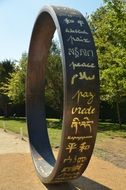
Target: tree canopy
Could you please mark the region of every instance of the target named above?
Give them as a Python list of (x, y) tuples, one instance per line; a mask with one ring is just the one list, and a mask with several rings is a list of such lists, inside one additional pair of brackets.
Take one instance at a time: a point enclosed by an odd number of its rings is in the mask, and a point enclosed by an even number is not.
[[(98, 9), (91, 15), (89, 16), (88, 20), (92, 31), (96, 46), (98, 57), (100, 73), (100, 86), (101, 88), (100, 97), (102, 101), (106, 101), (112, 105), (116, 104), (117, 108), (118, 119), (121, 126), (121, 119), (119, 106), (122, 99), (126, 98), (126, 35), (126, 1), (120, 0), (104, 0), (104, 5)], [(24, 53), (19, 61), (19, 65), (10, 63), (8, 60), (0, 64), (0, 97), (4, 103), (4, 98), (6, 98), (14, 104), (21, 103), (25, 101), (25, 84), (27, 61), (27, 55), (28, 54)], [(46, 105), (61, 113), (62, 112), (63, 94), (63, 84), (62, 67), (60, 53), (60, 49), (57, 43), (53, 41), (49, 52), (48, 61), (46, 68), (45, 94)]]
[(8, 96), (4, 93), (2, 87), (3, 89), (3, 85), (7, 83), (7, 80), (12, 76), (10, 76), (13, 71), (14, 73), (15, 67), (15, 62), (10, 60), (6, 60), (8, 59), (5, 60), (0, 62), (0, 107), (2, 111), (3, 111), (6, 116), (7, 114), (7, 105), (9, 101), (9, 100)]
[[(63, 89), (62, 88), (62, 67), (60, 55), (60, 49), (57, 42), (52, 41), (52, 46), (51, 46), (46, 67), (46, 71), (45, 90), (45, 95), (46, 105), (54, 110), (61, 113), (62, 109)], [(26, 71), (28, 56), (26, 53), (24, 53), (19, 61), (18, 65), (16, 66), (15, 67), (15, 71), (10, 74), (9, 77), (7, 75), (6, 81), (1, 88), (4, 94), (9, 98), (12, 103), (16, 104), (20, 103), (24, 103), (25, 99), (25, 87)]]
[(23, 53), (18, 65), (16, 66), (15, 67), (15, 71), (10, 74), (9, 78), (7, 78), (6, 83), (5, 82), (2, 88), (3, 91), (5, 95), (7, 95), (11, 102), (12, 101), (14, 103), (23, 103), (25, 98), (25, 84), (26, 70), (27, 58), (27, 54), (25, 53)]
[(101, 96), (101, 99), (110, 102), (111, 104), (116, 103), (117, 105), (118, 110), (117, 110), (119, 122), (121, 123), (120, 119), (119, 106), (120, 101), (123, 96), (126, 96), (126, 41), (126, 3), (125, 1), (117, 0), (105, 0), (105, 5), (97, 10), (94, 14), (91, 15), (90, 20), (90, 24), (94, 37), (94, 38), (96, 45), (99, 63), (100, 73)]
[(46, 68), (46, 77), (45, 94), (46, 104), (53, 108), (54, 109), (59, 112), (62, 113), (63, 101), (63, 81), (62, 66), (60, 54), (60, 49), (57, 43), (53, 41), (52, 44), (50, 51), (49, 57), (48, 58), (48, 62)]

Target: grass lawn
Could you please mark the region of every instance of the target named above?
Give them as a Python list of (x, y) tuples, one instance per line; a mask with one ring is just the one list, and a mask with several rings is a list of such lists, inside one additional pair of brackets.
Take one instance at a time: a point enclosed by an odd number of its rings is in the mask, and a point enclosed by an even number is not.
[[(28, 136), (27, 127), (25, 118), (8, 118), (6, 119), (2, 117), (0, 117), (0, 128), (3, 128), (4, 130), (11, 131), (15, 133), (20, 134), (22, 130), (23, 131), (23, 135), (26, 136)], [(59, 146), (60, 142), (61, 134), (61, 122), (57, 119), (47, 119), (47, 123), (49, 136), (52, 147), (54, 147)]]
[[(98, 129), (96, 145), (98, 142), (98, 144), (102, 142), (104, 140), (108, 138), (115, 138), (117, 137), (126, 138), (126, 125), (122, 125), (122, 130), (119, 129), (119, 125), (117, 124), (110, 123), (104, 122), (100, 122), (99, 125)], [(23, 135), (26, 136), (27, 136), (27, 129), (26, 122), (25, 118), (13, 118), (5, 119), (2, 117), (0, 117), (0, 128), (4, 128), (7, 130), (9, 130), (16, 133), (20, 133), (21, 129), (23, 131)], [(47, 119), (47, 121), (48, 131), (52, 147), (59, 146), (60, 142), (61, 134), (61, 124), (60, 120), (56, 119)]]
[(105, 142), (105, 139), (112, 138), (126, 138), (126, 124), (124, 124), (123, 123), (122, 128), (120, 131), (119, 127), (119, 124), (115, 123), (117, 124), (105, 122), (100, 122), (98, 128), (96, 143), (98, 144), (104, 140)]
[[(114, 164), (119, 167), (124, 168), (126, 169), (126, 148), (125, 150), (126, 144), (126, 125), (122, 125), (122, 130), (119, 129), (119, 126), (120, 125), (107, 122), (99, 122), (97, 137), (94, 151), (94, 155), (95, 155)], [(15, 133), (20, 133), (20, 131), (23, 131), (23, 135), (26, 136), (27, 136), (27, 128), (25, 118), (13, 118), (5, 119), (2, 117), (0, 117), (0, 128), (6, 129), (7, 131), (11, 131)], [(47, 123), (49, 136), (52, 147), (59, 147), (60, 143), (61, 135), (61, 121), (56, 119), (47, 119)]]

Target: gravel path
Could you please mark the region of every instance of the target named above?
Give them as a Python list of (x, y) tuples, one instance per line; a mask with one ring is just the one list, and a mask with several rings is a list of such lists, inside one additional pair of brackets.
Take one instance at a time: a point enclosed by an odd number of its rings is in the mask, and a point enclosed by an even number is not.
[(3, 132), (4, 131), (0, 129), (0, 154), (13, 153), (28, 153), (30, 152), (28, 142), (27, 143), (28, 139), (21, 140), (21, 137), (18, 135), (13, 133)]
[(121, 168), (119, 168), (107, 161), (104, 161), (96, 157), (92, 156), (92, 158), (88, 167), (86, 171), (82, 177), (68, 184), (52, 185), (46, 186), (41, 183), (36, 174), (34, 169), (29, 151), (29, 146), (26, 138), (26, 141), (21, 141), (20, 136), (9, 132), (6, 133), (1, 130), (0, 131), (0, 190), (110, 190), (108, 189), (117, 190), (125, 190), (126, 188), (126, 170)]

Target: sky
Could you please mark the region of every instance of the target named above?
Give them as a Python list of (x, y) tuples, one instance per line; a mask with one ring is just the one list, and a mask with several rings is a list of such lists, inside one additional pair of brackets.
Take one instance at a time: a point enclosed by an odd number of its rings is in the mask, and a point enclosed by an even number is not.
[(0, 61), (2, 61), (6, 59), (16, 60), (18, 61), (21, 57), (22, 53), (27, 52), (28, 52), (29, 45), (31, 36), (31, 34), (35, 20), (39, 12), (44, 5), (54, 5), (65, 6), (79, 10), (83, 15), (90, 14), (96, 10), (98, 8), (103, 5), (103, 1), (101, 0), (0, 0)]

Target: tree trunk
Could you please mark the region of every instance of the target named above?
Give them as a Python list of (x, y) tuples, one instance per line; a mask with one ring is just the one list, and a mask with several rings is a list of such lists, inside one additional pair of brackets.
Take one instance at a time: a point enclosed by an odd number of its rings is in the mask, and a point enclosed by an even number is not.
[(8, 117), (8, 106), (9, 105), (5, 104), (4, 111), (4, 116), (7, 117)]
[(117, 101), (116, 103), (117, 113), (119, 125), (119, 128), (122, 129), (121, 117), (120, 112), (119, 106), (119, 102)]

